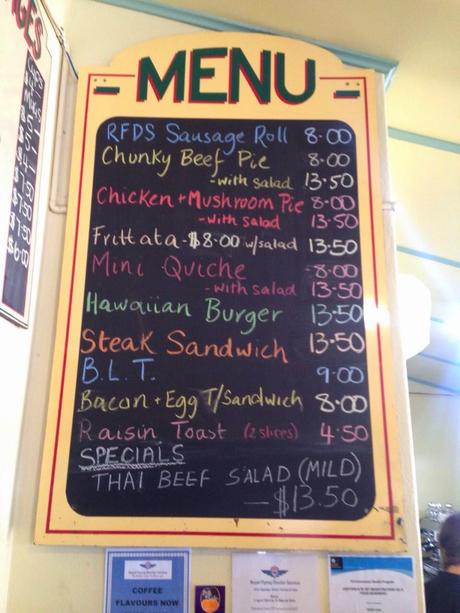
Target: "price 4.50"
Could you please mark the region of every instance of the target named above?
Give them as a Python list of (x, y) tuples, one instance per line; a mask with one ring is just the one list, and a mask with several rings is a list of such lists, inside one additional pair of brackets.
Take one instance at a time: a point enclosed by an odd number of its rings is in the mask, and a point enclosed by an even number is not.
[(355, 425), (350, 424), (334, 427), (322, 421), (320, 429), (320, 436), (325, 439), (327, 445), (331, 445), (333, 441), (337, 438), (342, 442), (350, 444), (358, 442), (365, 442), (369, 440), (369, 433), (367, 427), (361, 424)]

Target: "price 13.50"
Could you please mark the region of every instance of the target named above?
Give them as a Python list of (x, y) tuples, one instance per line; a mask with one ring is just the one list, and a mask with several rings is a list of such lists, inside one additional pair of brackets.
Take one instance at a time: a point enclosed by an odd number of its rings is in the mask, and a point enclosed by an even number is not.
[(290, 487), (285, 485), (281, 486), (273, 495), (275, 506), (274, 514), (281, 518), (283, 517), (299, 515), (305, 511), (317, 507), (328, 509), (338, 506), (353, 508), (357, 506), (359, 501), (358, 495), (354, 489), (334, 484), (329, 484), (325, 486), (324, 491), (318, 492), (314, 492), (310, 485), (304, 484), (302, 485), (295, 485)]
[(365, 341), (362, 335), (357, 332), (352, 332), (348, 334), (344, 332), (337, 332), (331, 335), (327, 335), (322, 332), (313, 332), (309, 334), (309, 348), (311, 353), (319, 355), (323, 354), (333, 348), (342, 353), (351, 351), (357, 353), (362, 353), (365, 348)]
[(312, 322), (315, 326), (322, 327), (326, 326), (330, 323), (334, 323), (340, 325), (345, 325), (349, 323), (359, 323), (363, 318), (364, 313), (361, 305), (350, 303), (346, 303), (336, 304), (329, 306), (323, 303), (313, 303), (311, 307)]
[(321, 238), (308, 238), (308, 248), (310, 252), (319, 255), (324, 254), (328, 254), (335, 257), (340, 257), (346, 255), (354, 255), (358, 250), (358, 241), (351, 239), (344, 240), (340, 239), (333, 239), (328, 242)]

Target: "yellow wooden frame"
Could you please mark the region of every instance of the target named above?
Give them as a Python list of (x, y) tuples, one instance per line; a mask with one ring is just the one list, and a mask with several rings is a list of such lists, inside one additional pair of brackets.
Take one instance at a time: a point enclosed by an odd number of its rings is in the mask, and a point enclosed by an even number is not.
[[(390, 325), (387, 304), (380, 185), (380, 167), (377, 119), (376, 75), (372, 71), (346, 67), (330, 52), (299, 41), (257, 34), (206, 33), (160, 39), (139, 44), (115, 57), (110, 67), (89, 68), (80, 72), (76, 117), (71, 184), (56, 341), (36, 527), (36, 542), (54, 544), (111, 545), (143, 545), (256, 548), (396, 551), (405, 549), (401, 517), (401, 481), (396, 432), (397, 425), (395, 397), (391, 366)], [(208, 118), (211, 111), (214, 118), (326, 120), (341, 120), (350, 125), (356, 134), (360, 226), (369, 385), (376, 493), (375, 506), (365, 518), (354, 521), (271, 520), (220, 518), (88, 517), (77, 514), (68, 504), (65, 493), (81, 326), (96, 135), (97, 129), (106, 119), (116, 116), (182, 118)], [(236, 104), (192, 104), (186, 101), (176, 104), (170, 91), (160, 100), (136, 101), (136, 77), (140, 57), (152, 56), (163, 71), (177, 51), (208, 47), (225, 47), (239, 46), (256, 65), (261, 50), (282, 51), (286, 56), (288, 69), (303, 68), (303, 57), (316, 61), (316, 88), (313, 96), (301, 105), (287, 104), (275, 96), (269, 104), (259, 105), (249, 87), (241, 87), (241, 100)], [(228, 75), (223, 61), (211, 81), (214, 91), (225, 91)], [(360, 91), (359, 98), (334, 98), (334, 91), (347, 88)], [(95, 96), (95, 87), (120, 87), (119, 94), (112, 96)]]

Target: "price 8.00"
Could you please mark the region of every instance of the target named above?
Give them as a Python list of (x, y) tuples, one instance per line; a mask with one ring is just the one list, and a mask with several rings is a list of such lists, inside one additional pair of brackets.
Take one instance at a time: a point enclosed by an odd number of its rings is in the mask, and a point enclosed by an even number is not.
[(360, 414), (366, 412), (368, 408), (368, 401), (366, 397), (361, 395), (345, 395), (340, 398), (332, 399), (331, 398), (329, 393), (320, 393), (315, 396), (315, 399), (319, 401), (320, 405), (320, 411), (328, 413), (333, 413), (338, 410), (346, 414), (351, 414), (356, 413)]
[(357, 266), (352, 264), (335, 264), (331, 266), (319, 263), (316, 263), (306, 268), (307, 271), (312, 270), (316, 279), (327, 279), (331, 275), (336, 278), (341, 279), (350, 279), (358, 277), (359, 273), (359, 270)]
[(336, 212), (338, 211), (347, 212), (351, 211), (356, 208), (356, 202), (354, 198), (350, 195), (333, 195), (328, 198), (323, 198), (319, 196), (311, 196), (312, 207), (315, 211), (322, 210), (329, 207), (332, 210)]

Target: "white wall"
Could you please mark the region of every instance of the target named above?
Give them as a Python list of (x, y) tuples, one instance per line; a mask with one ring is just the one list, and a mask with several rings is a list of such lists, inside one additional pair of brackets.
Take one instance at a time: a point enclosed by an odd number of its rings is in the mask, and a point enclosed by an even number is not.
[(108, 65), (117, 53), (137, 43), (160, 36), (166, 36), (199, 31), (199, 28), (177, 22), (107, 5), (89, 0), (70, 0), (72, 4), (71, 16), (67, 21), (65, 29), (71, 51), (72, 59), (76, 66)]
[[(15, 493), (15, 483), (20, 446), (21, 430), (25, 427), (23, 410), (30, 371), (30, 360), (36, 323), (36, 306), (41, 266), (49, 183), (49, 169), (51, 164), (54, 135), (54, 118), (57, 99), (52, 95), (47, 99), (51, 120), (46, 122), (41, 137), (41, 164), (45, 172), (38, 191), (34, 205), (37, 222), (33, 265), (30, 271), (31, 293), (29, 327), (25, 329), (17, 326), (0, 316), (0, 359), (1, 387), (2, 393), (0, 410), (1, 416), (0, 441), (0, 611), (6, 610), (6, 600), (12, 548), (13, 521), (12, 516)], [(59, 59), (54, 53), (59, 49), (55, 40), (50, 40), (50, 50), (54, 55), (49, 82), (49, 92), (57, 91), (59, 68)], [(14, 16), (10, 17), (15, 28)], [(65, 0), (59, 5), (65, 8)], [(8, 8), (2, 15), (8, 15)]]
[[(29, 371), (29, 357), (32, 339), (32, 329), (25, 330), (14, 325), (3, 318), (0, 318), (0, 364), (2, 395), (1, 407), (2, 419), (0, 433), (0, 479), (1, 485), (0, 508), (0, 611), (5, 604), (4, 600), (6, 592), (10, 555), (10, 532), (11, 510), (13, 497), (17, 458), (22, 420), (22, 411), (24, 403), (24, 397)], [(39, 241), (41, 243), (42, 227), (37, 230)], [(32, 301), (32, 309), (34, 304), (35, 291), (34, 287)], [(40, 244), (35, 251), (40, 255)]]
[(460, 398), (457, 396), (412, 394), (410, 399), (413, 429), (418, 495), (420, 510), (422, 514), (426, 509), (428, 502), (451, 503), (458, 511), (460, 507)]
[[(37, 547), (32, 544), (36, 503), (47, 402), (49, 378), (52, 356), (65, 216), (47, 212), (47, 198), (40, 204), (37, 231), (36, 260), (31, 309), (32, 316), (30, 329), (23, 331), (0, 317), (0, 371), (2, 375), (2, 424), (0, 430), (1, 495), (0, 500), (0, 613), (89, 613), (102, 610), (102, 590), (104, 553), (102, 549)], [(108, 63), (114, 54), (135, 42), (161, 35), (178, 34), (197, 29), (188, 26), (84, 0), (47, 0), (54, 17), (64, 29), (75, 65)], [(213, 566), (217, 573), (220, 565), (216, 561)], [(205, 575), (201, 581), (209, 581)]]

